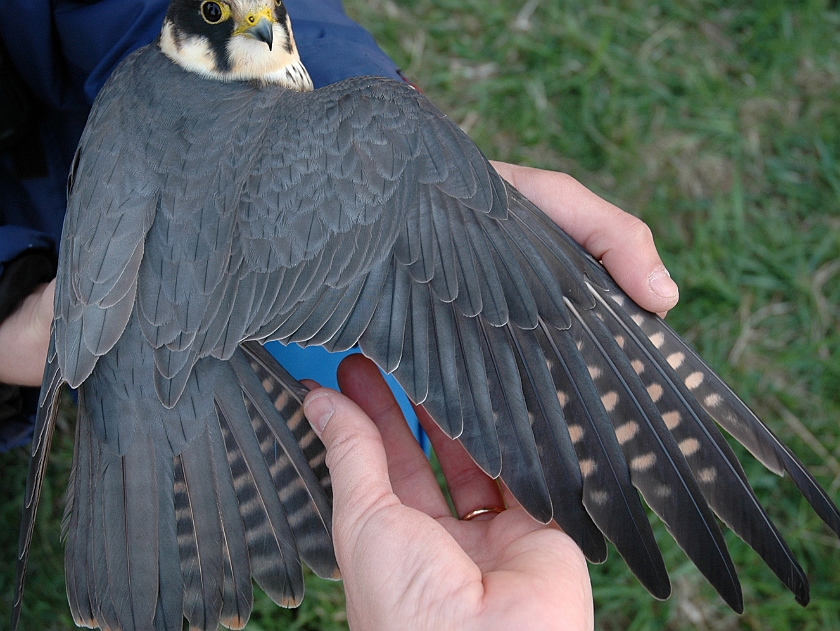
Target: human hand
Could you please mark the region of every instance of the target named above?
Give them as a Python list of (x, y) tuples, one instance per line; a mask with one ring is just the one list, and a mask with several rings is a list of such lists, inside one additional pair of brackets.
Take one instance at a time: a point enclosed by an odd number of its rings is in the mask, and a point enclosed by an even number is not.
[(440, 461), (458, 515), (486, 507), (508, 507), (500, 513), (484, 513), (467, 522), (452, 516), (427, 460), (403, 420), (399, 408), (374, 364), (359, 354), (342, 361), (338, 377), (345, 396), (324, 388), (314, 389), (305, 399), (304, 410), (326, 447), (334, 497), (333, 536), (346, 591), (348, 620), (353, 630), (490, 629), (593, 629), (594, 621), (592, 598), (585, 559), (575, 543), (554, 525), (542, 525), (532, 519), (513, 498), (473, 463), (460, 444), (446, 437), (420, 407), (417, 412)]
[(28, 386), (41, 386), (49, 343), (50, 329), (53, 318), (53, 307), (55, 284), (54, 278), (50, 283), (40, 285), (20, 303), (16, 310), (0, 323), (0, 383)]
[(676, 305), (679, 295), (676, 283), (671, 279), (656, 250), (650, 229), (644, 222), (597, 196), (569, 175), (555, 172), (497, 162), (491, 162), (498, 173), (527, 197), (597, 259), (601, 261), (619, 285), (642, 307), (663, 316)]

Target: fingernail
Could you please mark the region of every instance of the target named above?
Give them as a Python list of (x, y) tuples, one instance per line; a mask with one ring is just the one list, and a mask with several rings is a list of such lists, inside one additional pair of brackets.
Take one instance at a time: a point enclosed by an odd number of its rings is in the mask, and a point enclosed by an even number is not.
[(304, 413), (316, 433), (320, 437), (326, 425), (333, 415), (335, 410), (333, 401), (328, 393), (323, 393), (310, 397), (306, 397), (304, 404)]
[(663, 298), (672, 298), (678, 295), (678, 286), (670, 276), (669, 272), (664, 266), (660, 266), (651, 273), (648, 278), (648, 285), (652, 292)]

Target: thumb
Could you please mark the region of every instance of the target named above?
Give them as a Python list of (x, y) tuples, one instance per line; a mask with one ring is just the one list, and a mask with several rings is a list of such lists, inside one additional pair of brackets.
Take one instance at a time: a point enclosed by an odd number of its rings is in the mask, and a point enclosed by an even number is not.
[(630, 297), (644, 308), (662, 315), (677, 304), (679, 297), (678, 287), (670, 277), (657, 252), (650, 229), (645, 223), (598, 196), (572, 177), (565, 174), (501, 163), (492, 162), (499, 173), (523, 193), (576, 241), (582, 245), (597, 259), (601, 260), (615, 280)]
[(388, 474), (387, 457), (379, 431), (371, 419), (352, 400), (333, 390), (326, 388), (317, 388), (309, 393), (304, 400), (304, 412), (311, 425), (326, 447), (326, 464), (329, 470), (333, 491), (334, 516), (333, 521), (337, 552), (342, 543), (353, 546), (353, 542), (343, 538), (347, 533), (341, 531), (341, 527), (348, 527), (357, 533), (365, 525), (357, 522), (363, 517), (370, 514), (369, 507), (381, 502), (397, 504), (399, 500), (393, 493)]

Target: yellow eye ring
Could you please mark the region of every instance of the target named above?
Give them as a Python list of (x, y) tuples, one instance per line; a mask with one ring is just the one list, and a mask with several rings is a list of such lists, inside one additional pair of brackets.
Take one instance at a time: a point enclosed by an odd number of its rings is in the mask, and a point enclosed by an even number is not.
[(214, 0), (204, 0), (200, 6), (202, 18), (209, 24), (217, 24), (226, 20), (230, 17), (231, 12), (229, 6), (225, 3)]

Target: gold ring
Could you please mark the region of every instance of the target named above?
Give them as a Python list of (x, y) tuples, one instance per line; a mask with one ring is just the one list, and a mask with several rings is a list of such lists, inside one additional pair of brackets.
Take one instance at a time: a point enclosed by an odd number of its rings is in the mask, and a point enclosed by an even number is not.
[(495, 506), (490, 506), (486, 507), (480, 508), (471, 511), (466, 514), (459, 519), (462, 521), (470, 521), (479, 516), (485, 514), (497, 514), (501, 513), (505, 510), (503, 507)]

